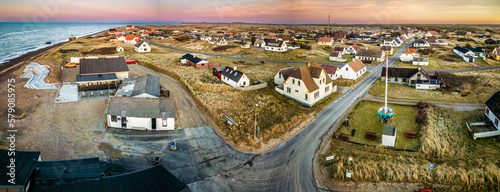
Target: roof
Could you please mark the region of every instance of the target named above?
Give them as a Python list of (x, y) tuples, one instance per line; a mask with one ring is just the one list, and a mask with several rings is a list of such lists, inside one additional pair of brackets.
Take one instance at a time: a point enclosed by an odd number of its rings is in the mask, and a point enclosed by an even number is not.
[(409, 48), (405, 50), (403, 54), (410, 54), (414, 55), (416, 53), (416, 49), (414, 48)]
[(112, 74), (94, 75), (86, 75), (82, 76), (77, 74), (76, 77), (76, 82), (96, 82), (105, 81), (118, 80), (116, 74)]
[(339, 51), (333, 51), (332, 53), (331, 51), (330, 57), (339, 57), (337, 56), (341, 55)]
[(343, 47), (334, 47), (333, 51), (337, 51), (342, 52), (346, 49)]
[(356, 56), (371, 57), (379, 58), (382, 57), (383, 53), (383, 51), (382, 50), (368, 49), (361, 49), (357, 51)]
[[(308, 66), (301, 66), (293, 72), (290, 76), (291, 77), (302, 80), (308, 91), (311, 92), (318, 90), (319, 88), (312, 78), (309, 69), (306, 67)], [(327, 79), (329, 79), (328, 77)]]
[(35, 164), (35, 169), (33, 174), (37, 181), (40, 181), (40, 185), (57, 185), (63, 183), (67, 183), (89, 179), (96, 179), (101, 178), (101, 171), (100, 162), (98, 157), (92, 157), (94, 158), (73, 159), (69, 160), (47, 161), (40, 161)]
[[(201, 58), (195, 56), (191, 54), (188, 53), (184, 55), (180, 58), (183, 59), (185, 59), (195, 64), (199, 63), (203, 61), (206, 61)], [(207, 62), (208, 64), (208, 61)]]
[(455, 48), (454, 46), (454, 50), (456, 50), (463, 53), (466, 53), (470, 51), (468, 48), (465, 48), (460, 46), (456, 46)]
[(334, 36), (335, 39), (342, 38), (346, 38), (346, 34), (344, 33), (335, 33)]
[(117, 57), (115, 58), (108, 58), (86, 59), (80, 59), (80, 74), (98, 74), (122, 72), (128, 72), (129, 70), (124, 58), (122, 57)]
[(141, 39), (142, 40), (139, 40), (134, 46), (136, 47), (140, 47), (144, 42), (145, 44), (145, 41)]
[(135, 38), (139, 38), (139, 36), (137, 35), (125, 35), (125, 40), (130, 41), (130, 40), (134, 40)]
[(157, 165), (152, 167), (138, 171), (114, 176), (106, 177), (100, 179), (71, 184), (60, 185), (31, 189), (29, 191), (38, 192), (57, 192), (61, 191), (74, 192), (78, 191), (95, 192), (142, 192), (146, 191), (151, 192), (183, 192), (189, 190), (186, 184), (181, 181), (173, 175), (161, 165)]
[(393, 49), (392, 46), (381, 46), (380, 50), (387, 51), (391, 51)]
[(336, 73), (338, 69), (338, 67), (336, 66), (324, 64), (320, 66), (325, 70), (327, 74), (336, 74)]
[(470, 51), (471, 49), (471, 51), (476, 53), (479, 52), (484, 53), (485, 52), (484, 49), (483, 49), (479, 47), (475, 48), (477, 47), (473, 48), (469, 48)]
[(485, 103), (486, 105), (493, 114), (498, 118), (500, 118), (500, 91), (498, 91)]
[(354, 72), (358, 72), (359, 71), (365, 67), (367, 66), (359, 59), (356, 59), (352, 61), (345, 65), (349, 65), (354, 71)]
[(425, 44), (427, 41), (423, 39), (416, 39), (414, 42), (414, 43)]
[(283, 79), (287, 80), (286, 79), (290, 76), (290, 74), (294, 72), (296, 70), (292, 67), (288, 67), (290, 68), (285, 68), (280, 70), (280, 72), (283, 77)]
[(396, 136), (396, 126), (386, 125), (385, 124), (383, 130), (382, 135), (395, 136)]
[(127, 96), (132, 97), (137, 96), (143, 94), (149, 94), (158, 97), (160, 97), (160, 87), (161, 89), (160, 81), (159, 77), (154, 75), (148, 74), (132, 79), (131, 79), (127, 82), (122, 83), (115, 95), (118, 96)]
[(9, 166), (11, 157), (9, 155), (9, 150), (4, 149), (0, 149), (0, 164), (1, 168), (0, 175), (0, 188), (9, 188), (23, 186), (28, 183), (27, 182), (32, 173), (34, 166), (38, 160), (40, 156), (40, 151), (15, 151), (15, 181), (16, 185), (13, 185), (8, 182), (9, 179), (11, 179), (9, 175), (7, 175), (7, 166)]
[(172, 99), (164, 98), (145, 98), (123, 97), (110, 97), (108, 102), (107, 115), (112, 115), (128, 117), (156, 118), (176, 118), (176, 113), (174, 101)]
[(312, 78), (319, 78), (321, 74), (324, 69), (316, 63), (311, 63), (313, 64), (310, 64), (309, 68), (308, 68), (310, 72)]
[(329, 37), (328, 37), (324, 36), (326, 37), (320, 37), (318, 40), (318, 42), (331, 42), (333, 39)]
[(357, 51), (359, 48), (360, 47), (356, 44), (354, 44), (349, 47), (351, 47)]
[(222, 71), (220, 72), (222, 76), (224, 76), (230, 79), (235, 82), (239, 82), (242, 77), (243, 77), (244, 73), (242, 72), (229, 67), (227, 67)]
[(272, 47), (282, 47), (284, 43), (284, 41), (280, 41), (268, 39), (265, 40), (266, 44), (265, 46)]
[[(390, 67), (387, 69), (388, 73), (388, 77), (408, 78), (412, 77), (415, 74), (419, 71), (417, 68), (398, 68)], [(386, 76), (386, 68), (382, 69), (381, 76), (384, 77)]]

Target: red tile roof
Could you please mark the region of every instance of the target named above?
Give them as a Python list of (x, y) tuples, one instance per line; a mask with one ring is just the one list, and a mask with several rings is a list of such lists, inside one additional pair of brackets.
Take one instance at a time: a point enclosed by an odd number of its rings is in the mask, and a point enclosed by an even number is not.
[(357, 60), (352, 61), (347, 64), (348, 65), (352, 68), (354, 72), (358, 72), (359, 71), (365, 67), (367, 66), (359, 59), (355, 59)]
[(266, 36), (264, 37), (262, 38), (264, 39), (279, 39), (275, 36)]
[(126, 35), (125, 38), (125, 40), (134, 40), (135, 38), (139, 38), (139, 36), (137, 35)]
[(354, 44), (350, 46), (354, 48), (353, 49), (357, 50), (356, 51), (360, 48), (359, 47), (357, 44)]
[(335, 74), (337, 72), (338, 68), (337, 66), (330, 65), (324, 64), (320, 66), (325, 70), (327, 74)]
[(332, 40), (332, 38), (328, 37), (320, 37), (318, 40), (318, 42), (331, 42)]

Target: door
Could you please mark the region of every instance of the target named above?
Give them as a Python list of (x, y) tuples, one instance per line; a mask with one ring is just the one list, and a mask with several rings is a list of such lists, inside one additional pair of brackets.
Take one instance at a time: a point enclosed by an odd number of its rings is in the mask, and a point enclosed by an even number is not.
[(151, 126), (153, 130), (156, 130), (156, 118), (152, 118), (152, 126)]
[(121, 119), (122, 123), (122, 128), (127, 128), (127, 122), (126, 117), (122, 117)]

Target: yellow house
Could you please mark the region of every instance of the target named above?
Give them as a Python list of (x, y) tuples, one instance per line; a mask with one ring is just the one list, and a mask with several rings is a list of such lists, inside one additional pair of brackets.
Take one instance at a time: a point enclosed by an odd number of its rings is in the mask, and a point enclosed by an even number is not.
[(393, 47), (391, 46), (381, 46), (380, 50), (384, 51), (385, 55), (386, 55), (388, 56), (393, 54)]
[(500, 60), (500, 47), (497, 47), (491, 52), (490, 57), (496, 60)]

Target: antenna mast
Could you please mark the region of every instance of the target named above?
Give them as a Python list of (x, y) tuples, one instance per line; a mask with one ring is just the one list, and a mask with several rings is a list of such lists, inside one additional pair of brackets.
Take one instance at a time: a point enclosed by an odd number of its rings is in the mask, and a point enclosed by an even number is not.
[(384, 111), (387, 115), (388, 108), (387, 107), (387, 102), (388, 86), (388, 57), (386, 54), (386, 71), (385, 86), (385, 102)]

